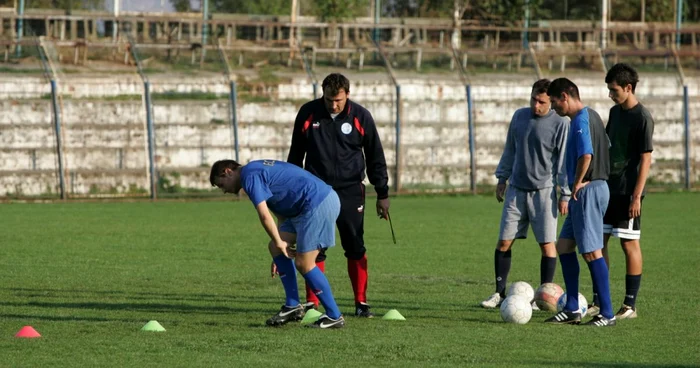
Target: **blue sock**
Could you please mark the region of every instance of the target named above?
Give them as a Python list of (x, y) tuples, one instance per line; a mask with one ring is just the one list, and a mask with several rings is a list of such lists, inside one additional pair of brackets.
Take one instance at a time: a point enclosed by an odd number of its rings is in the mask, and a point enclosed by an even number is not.
[(562, 270), (566, 288), (567, 300), (564, 310), (569, 311), (575, 311), (579, 310), (578, 296), (579, 280), (579, 274), (580, 270), (576, 252), (569, 253), (563, 254), (559, 256), (562, 267)]
[(609, 272), (604, 258), (600, 258), (588, 263), (588, 265), (591, 275), (593, 283), (598, 293), (600, 304), (600, 314), (607, 318), (613, 318), (613, 312), (609, 284)]
[(332, 293), (330, 285), (325, 275), (320, 270), (318, 267), (314, 267), (311, 271), (303, 275), (306, 281), (323, 306), (327, 315), (333, 319), (338, 319), (341, 315), (338, 307)]
[(293, 260), (283, 255), (280, 255), (273, 258), (273, 260), (278, 269), (279, 277), (284, 287), (286, 299), (285, 306), (293, 307), (300, 304), (299, 297), (296, 275), (296, 271)]

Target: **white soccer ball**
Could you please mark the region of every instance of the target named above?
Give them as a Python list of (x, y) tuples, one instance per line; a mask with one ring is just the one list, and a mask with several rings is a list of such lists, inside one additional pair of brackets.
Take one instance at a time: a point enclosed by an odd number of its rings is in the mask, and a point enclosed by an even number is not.
[[(579, 307), (581, 311), (582, 317), (586, 316), (587, 312), (587, 308), (588, 306), (587, 299), (582, 295), (584, 294), (579, 293), (578, 295), (579, 303)], [(567, 301), (567, 296), (566, 292), (564, 292), (559, 299), (557, 303), (557, 311), (562, 311)]]
[(500, 313), (502, 318), (505, 322), (519, 324), (526, 324), (531, 319), (532, 313), (531, 300), (519, 295), (514, 295), (506, 298), (502, 303), (500, 307)]
[(532, 301), (534, 298), (535, 293), (533, 287), (526, 282), (522, 281), (519, 281), (512, 284), (511, 285), (506, 294), (508, 296), (518, 295), (526, 298), (527, 300)]

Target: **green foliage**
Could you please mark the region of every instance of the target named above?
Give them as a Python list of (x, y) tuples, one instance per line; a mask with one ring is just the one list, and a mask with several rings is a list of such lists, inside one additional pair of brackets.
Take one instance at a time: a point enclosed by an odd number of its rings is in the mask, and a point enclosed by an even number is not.
[(26, 0), (25, 4), (25, 8), (44, 8), (63, 9), (67, 11), (75, 10), (79, 10), (102, 9), (105, 0)]
[(312, 9), (312, 14), (324, 21), (339, 21), (365, 15), (368, 13), (368, 0), (315, 0)]
[(212, 0), (210, 3), (211, 11), (216, 12), (263, 15), (289, 15), (291, 11), (291, 0), (258, 0), (254, 1), (246, 0)]
[(171, 2), (176, 11), (181, 12), (188, 12), (192, 10), (190, 0), (171, 0)]

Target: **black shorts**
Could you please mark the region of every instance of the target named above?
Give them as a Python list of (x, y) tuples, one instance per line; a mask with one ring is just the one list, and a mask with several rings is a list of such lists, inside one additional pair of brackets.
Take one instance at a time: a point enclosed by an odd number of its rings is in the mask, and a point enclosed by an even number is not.
[[(629, 208), (631, 199), (631, 195), (619, 195), (615, 194), (610, 196), (609, 203), (604, 218), (604, 234), (610, 234), (618, 238), (635, 240), (640, 239), (641, 231), (641, 216), (636, 218), (630, 219), (629, 214)], [(644, 197), (640, 200), (643, 202)]]

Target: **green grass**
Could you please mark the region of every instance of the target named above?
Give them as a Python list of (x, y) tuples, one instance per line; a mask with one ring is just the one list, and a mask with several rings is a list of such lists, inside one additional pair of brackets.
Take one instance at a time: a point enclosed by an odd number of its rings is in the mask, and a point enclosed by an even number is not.
[[(493, 292), (493, 250), (497, 237), (500, 207), (492, 196), (399, 197), (392, 200), (392, 217), (398, 244), (392, 244), (388, 224), (367, 213), (366, 232), (370, 269), (369, 300), (379, 315), (395, 307), (407, 318), (406, 322), (352, 319), (353, 300), (341, 247), (329, 250), (328, 275), (342, 311), (348, 315), (346, 329), (330, 331), (310, 330), (297, 325), (280, 328), (264, 328), (264, 321), (283, 304), (283, 292), (278, 280), (269, 278), (270, 259), (266, 252), (267, 239), (249, 202), (240, 201), (96, 203), (0, 204), (3, 232), (0, 243), (0, 366), (103, 367), (151, 366), (176, 367), (372, 366), (611, 367), (688, 367), (700, 365), (699, 275), (695, 265), (700, 255), (696, 210), (700, 205), (699, 194), (654, 193), (645, 200), (643, 247), (646, 267), (638, 304), (639, 319), (621, 321), (616, 328), (597, 329), (572, 326), (548, 326), (541, 322), (551, 314), (537, 311), (528, 325), (503, 324), (497, 311), (480, 309), (477, 303)], [(516, 244), (510, 281), (523, 280), (535, 285), (539, 279), (539, 252), (532, 237)], [(620, 306), (624, 291), (624, 257), (615, 242), (611, 251), (611, 278), (614, 307)], [(17, 339), (12, 336), (24, 325), (32, 325), (44, 336), (39, 339)], [(140, 327), (155, 318), (168, 330), (163, 333), (139, 332)], [(590, 276), (582, 262), (581, 289), (590, 298)], [(563, 285), (560, 268), (554, 281)]]

